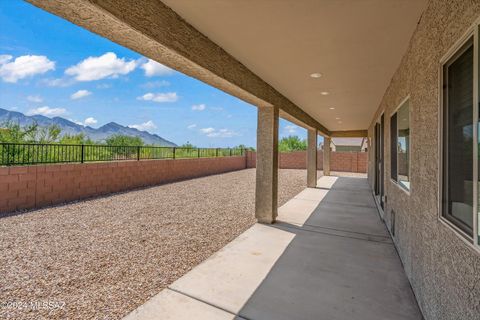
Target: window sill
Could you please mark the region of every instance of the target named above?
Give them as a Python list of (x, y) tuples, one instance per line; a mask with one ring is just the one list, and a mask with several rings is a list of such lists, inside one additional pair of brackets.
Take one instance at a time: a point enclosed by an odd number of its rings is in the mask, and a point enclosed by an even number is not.
[(410, 188), (410, 181), (399, 181), (398, 184), (407, 191), (409, 192)]
[(411, 189), (406, 189), (406, 187), (400, 183), (396, 181), (391, 178), (390, 179), (391, 183), (395, 185), (396, 186), (405, 193), (409, 196), (411, 195), (410, 190)]

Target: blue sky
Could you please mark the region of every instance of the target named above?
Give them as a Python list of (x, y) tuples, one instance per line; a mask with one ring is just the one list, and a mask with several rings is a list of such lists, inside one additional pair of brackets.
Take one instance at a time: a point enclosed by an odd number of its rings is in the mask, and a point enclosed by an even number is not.
[[(145, 130), (159, 135), (178, 144), (189, 142), (202, 147), (223, 147), (241, 144), (256, 146), (256, 108), (219, 90), (148, 59), (133, 51), (123, 47), (20, 0), (0, 1), (0, 107), (29, 114), (42, 114), (50, 117), (59, 116), (93, 127), (99, 127), (111, 121)], [(280, 126), (280, 136), (295, 135), (305, 138), (306, 130), (281, 119)]]

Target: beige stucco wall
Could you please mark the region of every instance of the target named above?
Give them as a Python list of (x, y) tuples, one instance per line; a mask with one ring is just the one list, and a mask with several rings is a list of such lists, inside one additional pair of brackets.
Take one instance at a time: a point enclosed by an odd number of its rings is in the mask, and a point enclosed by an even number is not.
[[(480, 15), (480, 0), (435, 0), (429, 2), (413, 36), (410, 45), (383, 98), (376, 115), (369, 129), (369, 142), (373, 144), (373, 125), (383, 111), (385, 114), (385, 184), (387, 200), (385, 211), (385, 225), (390, 226), (392, 208), (396, 214), (395, 242), (419, 304), (426, 319), (480, 319), (480, 254), (461, 240), (458, 235), (438, 221), (438, 161), (439, 155), (438, 142), (439, 74), (440, 60), (453, 45), (467, 30)], [(410, 95), (411, 150), (411, 191), (410, 196), (390, 180), (390, 115), (407, 95)], [(369, 180), (373, 188), (374, 180), (374, 148), (369, 147)]]

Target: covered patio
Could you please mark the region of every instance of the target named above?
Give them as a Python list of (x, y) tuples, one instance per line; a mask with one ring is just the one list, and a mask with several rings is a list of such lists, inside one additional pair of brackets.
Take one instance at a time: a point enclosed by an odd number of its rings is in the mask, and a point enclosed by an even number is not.
[(366, 179), (359, 177), (325, 177), (319, 178), (317, 187), (305, 189), (279, 209), (277, 223), (273, 225), (256, 224), (211, 257), (165, 289), (125, 318), (129, 320), (152, 319), (366, 319), (422, 319), (422, 317), (392, 241), (380, 218)]
[[(256, 224), (211, 257), (127, 316), (132, 319), (421, 319), (428, 319), (478, 319), (480, 299), (478, 172), (478, 122), (479, 81), (480, 5), (478, 1), (451, 0), (288, 1), (92, 0), (26, 0), (37, 6), (180, 72), (200, 80), (249, 103), (258, 109), (256, 152), (255, 207)], [(278, 204), (278, 134), (279, 118), (284, 118), (308, 130), (307, 171), (306, 189), (279, 209)], [(336, 137), (367, 138), (368, 178), (339, 178), (330, 176), (331, 139)], [(318, 135), (323, 136), (323, 178), (317, 178)], [(448, 79), (450, 68), (457, 63), (464, 67), (454, 78)], [(465, 116), (449, 115), (449, 103), (465, 112)], [(468, 162), (457, 161), (458, 167), (448, 167), (449, 151), (453, 159), (464, 157)], [(458, 140), (450, 139), (443, 127), (458, 129)], [(466, 88), (450, 102), (451, 88)], [(457, 119), (465, 119), (465, 123), (451, 126), (448, 122)], [(452, 200), (445, 185), (460, 195)], [(447, 184), (455, 177), (459, 184)], [(461, 210), (460, 219), (452, 214)]]

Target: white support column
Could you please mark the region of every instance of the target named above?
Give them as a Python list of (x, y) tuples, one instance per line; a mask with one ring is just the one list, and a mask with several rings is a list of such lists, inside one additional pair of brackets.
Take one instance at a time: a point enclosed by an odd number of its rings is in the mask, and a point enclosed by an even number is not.
[(255, 216), (258, 222), (263, 223), (274, 223), (277, 216), (278, 200), (278, 134), (279, 112), (278, 107), (258, 107), (257, 141), (256, 176)]
[(317, 186), (317, 129), (308, 129), (308, 135), (307, 158), (307, 187), (314, 188)]
[(330, 174), (330, 154), (331, 138), (329, 137), (324, 137), (323, 157), (323, 175), (325, 176), (329, 176)]

